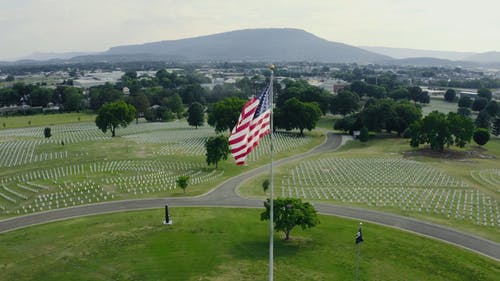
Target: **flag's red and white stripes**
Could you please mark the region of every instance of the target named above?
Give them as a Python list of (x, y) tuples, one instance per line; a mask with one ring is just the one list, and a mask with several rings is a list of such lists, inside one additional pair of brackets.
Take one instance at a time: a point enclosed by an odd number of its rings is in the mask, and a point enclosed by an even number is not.
[[(237, 124), (233, 129), (229, 138), (229, 144), (232, 154), (235, 159), (237, 165), (241, 165), (244, 164), (247, 156), (258, 144), (260, 139), (270, 132), (270, 114), (271, 116), (270, 108), (268, 104), (268, 87), (259, 98), (253, 98), (244, 105)], [(259, 111), (264, 110), (264, 113)]]

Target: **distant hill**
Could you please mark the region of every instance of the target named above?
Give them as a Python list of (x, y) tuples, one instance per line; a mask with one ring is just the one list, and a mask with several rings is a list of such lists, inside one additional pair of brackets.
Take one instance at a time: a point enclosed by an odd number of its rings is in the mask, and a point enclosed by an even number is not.
[(69, 59), (78, 56), (97, 54), (97, 52), (65, 52), (61, 53), (49, 52), (36, 52), (32, 54), (21, 58), (18, 60), (30, 60), (43, 61), (57, 59)]
[(413, 58), (407, 58), (395, 60), (394, 63), (400, 65), (424, 66), (441, 66), (445, 67), (446, 66), (451, 67), (460, 65), (459, 64), (459, 62), (446, 59), (442, 59), (430, 57), (417, 57)]
[(470, 56), (466, 58), (463, 59), (466, 61), (470, 61), (484, 63), (500, 63), (500, 52), (494, 51), (490, 52), (488, 52), (476, 54)]
[(355, 47), (341, 43), (328, 41), (302, 30), (285, 28), (281, 29), (272, 28), (270, 29), (247, 29), (191, 38), (176, 40), (170, 40), (143, 44), (112, 47), (101, 55), (146, 54), (150, 55), (174, 57), (190, 60), (241, 61), (311, 61), (334, 62), (379, 62), (391, 60), (390, 57), (378, 54)]
[(471, 52), (462, 52), (446, 51), (426, 50), (403, 48), (377, 47), (379, 46), (358, 46), (361, 48), (373, 52), (381, 54), (392, 57), (397, 59), (418, 58), (424, 58), (422, 57), (450, 60), (463, 60), (467, 58), (476, 54), (477, 53)]

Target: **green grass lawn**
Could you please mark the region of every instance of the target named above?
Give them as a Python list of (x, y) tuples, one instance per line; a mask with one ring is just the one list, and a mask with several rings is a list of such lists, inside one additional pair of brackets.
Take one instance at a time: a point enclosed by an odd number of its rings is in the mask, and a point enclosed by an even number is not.
[[(474, 145), (469, 145), (462, 149), (451, 147), (453, 151), (463, 151), (478, 150), (491, 158), (474, 157), (469, 159), (438, 158), (414, 155), (407, 155), (407, 152), (415, 152), (419, 150), (410, 147), (407, 139), (391, 138), (375, 138), (366, 143), (356, 142), (349, 142), (337, 151), (314, 156), (285, 166), (275, 168), (274, 173), (275, 196), (282, 196), (282, 180), (290, 177), (290, 171), (302, 163), (309, 161), (316, 161), (320, 159), (369, 159), (373, 158), (380, 159), (386, 158), (395, 159), (406, 159), (412, 161), (417, 161), (440, 172), (466, 183), (471, 190), (477, 190), (500, 203), (500, 193), (498, 186), (488, 185), (474, 179), (471, 175), (471, 171), (483, 171), (489, 169), (500, 169), (500, 164), (498, 160), (500, 156), (500, 139), (495, 138), (482, 148), (478, 148)], [(479, 225), (473, 220), (467, 219), (453, 219), (454, 210), (450, 219), (445, 214), (428, 211), (404, 210), (398, 207), (370, 205), (365, 203), (348, 202), (342, 202), (338, 200), (331, 200), (322, 199), (321, 202), (355, 206), (362, 208), (369, 208), (381, 211), (394, 213), (399, 215), (412, 217), (436, 223), (478, 235), (494, 241), (500, 242), (500, 227)], [(245, 197), (264, 199), (268, 197), (268, 193), (263, 193), (262, 183), (269, 175), (263, 175), (247, 181), (239, 188), (238, 193)], [(369, 171), (363, 171), (358, 172), (362, 174)], [(449, 188), (453, 193), (453, 186)], [(363, 183), (366, 185), (371, 183)]]
[[(171, 208), (170, 212), (174, 225), (162, 226), (163, 210), (137, 211), (86, 217), (42, 225), (0, 234), (0, 280), (207, 280), (266, 280), (268, 273), (268, 223), (259, 221), (260, 210), (220, 208)], [(361, 246), (360, 280), (496, 280), (500, 274), (500, 263), (469, 251), (438, 241), (366, 222), (363, 227), (364, 241)], [(328, 216), (320, 216), (321, 223), (315, 228), (303, 231), (298, 228), (292, 231), (290, 241), (284, 241), (281, 234), (275, 235), (275, 280), (353, 280), (355, 274), (356, 252), (354, 238), (359, 222)]]
[[(248, 166), (236, 166), (231, 156), (219, 163), (219, 167), (215, 172), (214, 165), (207, 166), (202, 138), (214, 134), (211, 128), (195, 129), (189, 127), (185, 121), (162, 123), (147, 123), (131, 124), (126, 128), (118, 128), (117, 137), (112, 138), (100, 131), (87, 121), (86, 123), (53, 126), (51, 139), (43, 139), (43, 127), (0, 131), (0, 149), (6, 148), (2, 155), (6, 155), (4, 159), (0, 159), (0, 192), (17, 201), (12, 202), (0, 195), (0, 217), (8, 217), (19, 214), (24, 214), (48, 209), (47, 201), (39, 203), (35, 201), (37, 197), (50, 194), (60, 196), (62, 191), (68, 192), (68, 187), (62, 188), (66, 183), (70, 184), (76, 189), (78, 185), (91, 181), (93, 186), (100, 185), (98, 189), (89, 196), (99, 198), (90, 202), (86, 199), (84, 203), (91, 203), (114, 200), (137, 198), (173, 196), (190, 196), (202, 194), (217, 186), (221, 182), (233, 176), (265, 164), (269, 162), (267, 139), (263, 139), (249, 158)], [(324, 132), (306, 132), (307, 138), (298, 138), (293, 135), (275, 138), (275, 160), (307, 151), (323, 142), (325, 138)], [(185, 194), (179, 189), (171, 184), (177, 176), (185, 173), (192, 176)], [(45, 156), (64, 155), (59, 158), (30, 162), (30, 158)], [(23, 156), (26, 161), (13, 166), (8, 166), (13, 162), (4, 160)], [(67, 203), (55, 198), (52, 203), (57, 208), (65, 207)], [(76, 115), (49, 115), (63, 118), (49, 122), (65, 121), (63, 116), (76, 119)], [(109, 167), (96, 172), (90, 170), (96, 166)], [(24, 147), (13, 148), (15, 144), (27, 143)], [(44, 189), (31, 185), (32, 183), (50, 188)], [(43, 178), (41, 173), (50, 173), (49, 178)], [(126, 179), (127, 186), (120, 185), (122, 179)], [(152, 166), (148, 171), (140, 168), (145, 166)], [(71, 173), (76, 168), (85, 172)], [(145, 182), (150, 178), (155, 178), (156, 182)], [(28, 198), (22, 198), (10, 191), (18, 193)], [(114, 196), (106, 196), (108, 191)], [(61, 140), (65, 140), (65, 144), (61, 145)], [(210, 179), (202, 180), (206, 175)], [(73, 206), (74, 199), (68, 206)], [(84, 204), (78, 199), (77, 204)], [(118, 168), (109, 168), (114, 165)]]
[(32, 127), (47, 126), (61, 124), (73, 123), (94, 122), (96, 114), (80, 113), (62, 113), (60, 114), (42, 114), (23, 116), (12, 116), (8, 117), (0, 116), (0, 130), (5, 129), (12, 129), (17, 128)]
[(456, 112), (458, 108), (458, 106), (457, 102), (449, 102), (445, 101), (442, 97), (431, 97), (430, 102), (429, 104), (425, 105), (424, 104), (422, 108), (423, 114), (424, 116), (428, 115), (431, 112), (436, 110), (445, 114), (449, 112)]

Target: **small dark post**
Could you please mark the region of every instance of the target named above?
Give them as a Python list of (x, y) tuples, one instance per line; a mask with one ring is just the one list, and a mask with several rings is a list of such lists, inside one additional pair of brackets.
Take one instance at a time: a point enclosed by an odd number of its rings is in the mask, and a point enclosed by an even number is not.
[(171, 221), (169, 216), (168, 205), (165, 205), (165, 217), (164, 224), (169, 225), (173, 224), (172, 223), (172, 221)]

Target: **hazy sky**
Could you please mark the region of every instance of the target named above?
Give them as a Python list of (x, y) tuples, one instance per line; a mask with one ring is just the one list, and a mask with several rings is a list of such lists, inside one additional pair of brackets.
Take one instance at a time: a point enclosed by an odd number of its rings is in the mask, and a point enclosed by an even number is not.
[(81, 0), (0, 0), (0, 59), (14, 59), (37, 52), (104, 51), (113, 46), (185, 38), (247, 28), (286, 27), (303, 29), (325, 39), (357, 46), (361, 45), (440, 50), (484, 52), (493, 50), (500, 51), (500, 1), (496, 0), (339, 0), (232, 0)]

